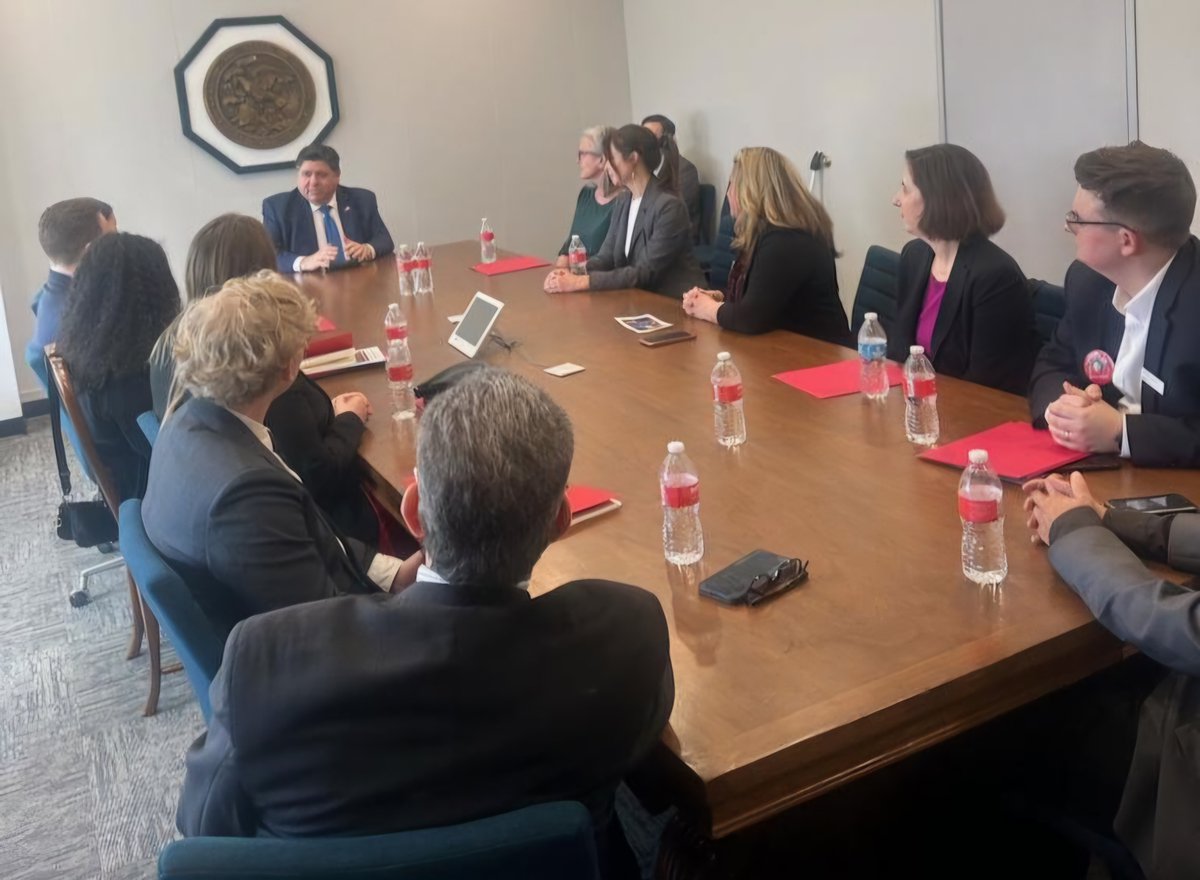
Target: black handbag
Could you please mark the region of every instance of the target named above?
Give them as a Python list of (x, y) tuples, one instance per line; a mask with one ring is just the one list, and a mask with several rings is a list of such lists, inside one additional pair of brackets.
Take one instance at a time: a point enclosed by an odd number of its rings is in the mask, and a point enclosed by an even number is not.
[(52, 432), (57, 468), (63, 496), (59, 506), (56, 525), (57, 536), (61, 539), (74, 541), (79, 547), (94, 547), (101, 544), (117, 542), (118, 528), (115, 517), (103, 498), (86, 501), (69, 501), (72, 488), (62, 435), (61, 416), (61, 407), (56, 384), (50, 371), (52, 367), (47, 360), (49, 401)]

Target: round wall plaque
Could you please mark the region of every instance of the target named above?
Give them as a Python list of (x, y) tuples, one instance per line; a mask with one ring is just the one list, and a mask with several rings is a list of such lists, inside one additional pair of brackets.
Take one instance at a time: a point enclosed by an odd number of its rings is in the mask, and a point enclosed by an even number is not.
[(205, 108), (208, 116), (219, 132), (237, 145), (258, 149), (269, 149), (289, 144), (305, 131), (314, 116), (316, 93), (313, 79), (305, 63), (280, 45), (265, 41), (253, 40), (238, 43), (224, 50), (211, 64), (205, 76), (203, 91)]

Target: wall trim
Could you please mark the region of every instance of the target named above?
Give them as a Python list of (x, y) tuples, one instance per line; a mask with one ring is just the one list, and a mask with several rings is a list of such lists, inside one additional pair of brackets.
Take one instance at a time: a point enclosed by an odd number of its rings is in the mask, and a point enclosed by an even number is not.
[(0, 437), (7, 437), (11, 436), (22, 435), (26, 433), (26, 426), (24, 417), (18, 417), (10, 419), (0, 420)]
[(22, 403), (22, 416), (27, 419), (49, 414), (50, 407), (48, 398), (44, 397), (38, 399), (27, 401)]

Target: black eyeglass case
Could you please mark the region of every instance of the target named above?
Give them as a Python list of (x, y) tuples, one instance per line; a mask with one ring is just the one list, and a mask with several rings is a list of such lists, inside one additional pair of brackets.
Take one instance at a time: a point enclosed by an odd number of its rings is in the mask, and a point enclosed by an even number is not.
[(701, 595), (727, 605), (753, 605), (786, 591), (804, 582), (807, 578), (807, 563), (799, 561), (799, 570), (792, 576), (784, 579), (772, 578), (773, 574), (792, 561), (792, 557), (782, 556), (763, 550), (755, 550), (701, 582), (699, 589)]

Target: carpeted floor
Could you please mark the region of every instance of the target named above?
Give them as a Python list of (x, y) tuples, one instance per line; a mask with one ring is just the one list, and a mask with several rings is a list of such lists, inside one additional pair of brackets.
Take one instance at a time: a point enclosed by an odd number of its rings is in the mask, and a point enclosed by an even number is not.
[[(82, 569), (107, 557), (57, 539), (53, 528), (59, 495), (48, 417), (29, 420), (29, 435), (0, 439), (0, 877), (10, 880), (95, 878), (130, 880), (155, 877), (156, 854), (174, 835), (174, 814), (186, 748), (203, 728), (203, 720), (183, 674), (165, 676), (157, 716), (141, 716), (149, 682), (146, 652), (131, 661), (124, 659), (130, 630), (130, 609), (123, 567), (101, 574), (90, 580), (91, 604), (76, 609), (66, 599)], [(87, 486), (77, 466), (72, 468), (74, 483)], [(167, 646), (163, 662), (174, 660)]]

